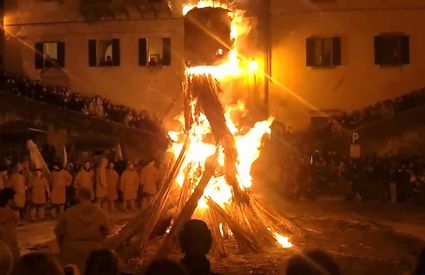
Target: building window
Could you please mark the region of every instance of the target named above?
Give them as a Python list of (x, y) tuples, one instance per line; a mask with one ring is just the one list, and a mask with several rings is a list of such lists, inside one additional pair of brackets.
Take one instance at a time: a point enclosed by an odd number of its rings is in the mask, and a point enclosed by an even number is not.
[(171, 38), (162, 38), (155, 37), (151, 38), (143, 38), (139, 39), (139, 66), (154, 66), (163, 65), (167, 66), (171, 65)]
[(64, 42), (39, 42), (35, 44), (35, 69), (52, 68), (61, 68), (65, 67), (65, 46)]
[(375, 64), (383, 66), (398, 66), (410, 63), (410, 55), (409, 36), (405, 35), (397, 34), (389, 34), (387, 35), (383, 35), (375, 36)]
[(333, 37), (321, 38), (311, 37), (306, 39), (306, 62), (307, 66), (312, 67), (329, 67), (341, 65), (341, 37)]
[(101, 67), (120, 66), (120, 43), (119, 39), (105, 40), (93, 40), (88, 40), (89, 54), (89, 67)]

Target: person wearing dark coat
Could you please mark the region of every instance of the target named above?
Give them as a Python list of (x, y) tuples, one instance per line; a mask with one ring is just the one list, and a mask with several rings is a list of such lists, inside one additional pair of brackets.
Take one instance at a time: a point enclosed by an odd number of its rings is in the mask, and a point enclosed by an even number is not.
[(16, 193), (13, 189), (9, 188), (5, 188), (0, 191), (0, 238), (4, 243), (11, 251), (15, 260), (19, 259), (20, 252), (18, 244), (17, 236), (18, 232), (17, 228), (18, 224), (18, 218), (12, 208), (13, 203)]

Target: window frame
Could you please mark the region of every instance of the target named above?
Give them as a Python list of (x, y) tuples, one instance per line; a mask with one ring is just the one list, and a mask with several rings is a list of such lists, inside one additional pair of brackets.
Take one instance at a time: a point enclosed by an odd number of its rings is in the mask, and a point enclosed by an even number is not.
[[(54, 40), (56, 41), (47, 40), (49, 41), (35, 42), (34, 50), (35, 48), (34, 55), (35, 53), (34, 59), (34, 63), (35, 69), (41, 69), (39, 70), (48, 69), (61, 69), (65, 68), (66, 62), (66, 46), (64, 41), (60, 41)], [(45, 44), (50, 44), (48, 43), (53, 43), (57, 44), (57, 55), (56, 62), (51, 64), (53, 65), (51, 66), (46, 66), (46, 58), (45, 54), (44, 49)]]
[[(306, 39), (306, 66), (314, 68), (333, 68), (342, 65), (342, 36), (313, 36)], [(317, 41), (321, 41), (321, 46), (322, 56), (324, 52), (323, 47), (325, 40), (329, 40), (331, 42), (330, 59), (330, 63), (317, 62), (317, 57), (316, 53), (317, 47)]]
[(149, 50), (149, 39), (153, 39), (153, 36), (149, 37), (150, 36), (146, 36), (138, 38), (138, 60), (139, 66), (144, 67), (170, 66), (172, 65), (172, 39), (170, 36), (166, 36), (162, 37), (156, 36), (156, 38), (161, 38), (162, 42), (162, 54), (160, 62), (158, 64), (152, 65), (149, 64), (150, 57)]
[[(96, 38), (98, 39), (88, 39), (88, 66), (90, 67), (105, 68), (117, 67), (121, 66), (121, 65), (120, 58), (121, 60), (121, 55), (120, 38), (102, 39)], [(98, 50), (98, 45), (99, 41), (109, 41), (111, 42), (112, 50), (112, 65), (100, 65), (98, 61), (99, 61)]]
[[(410, 35), (403, 33), (382, 33), (374, 36), (374, 64), (383, 67), (401, 67), (410, 64)], [(390, 44), (385, 45), (385, 43), (389, 43), (390, 40), (398, 40), (397, 47), (395, 48), (398, 52), (398, 59), (391, 60), (391, 57), (385, 55), (385, 50), (389, 51), (384, 47), (390, 47)]]

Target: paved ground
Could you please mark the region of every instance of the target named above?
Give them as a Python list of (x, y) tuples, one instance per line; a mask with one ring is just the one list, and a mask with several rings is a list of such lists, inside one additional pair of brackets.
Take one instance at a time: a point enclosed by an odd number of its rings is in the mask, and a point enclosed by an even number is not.
[(425, 243), (425, 213), (423, 209), (408, 205), (392, 205), (376, 203), (346, 202), (327, 200), (329, 201), (303, 202), (281, 202), (279, 208), (305, 228), (311, 228), (317, 232), (307, 230), (305, 248), (323, 248), (337, 258), (345, 274), (403, 274), (410, 271), (419, 252)]
[[(302, 239), (294, 240), (296, 248), (300, 250), (315, 248), (320, 248), (325, 250), (335, 257), (345, 274), (404, 274), (411, 270), (416, 256), (425, 243), (425, 210), (409, 205), (394, 205), (375, 203), (348, 202), (331, 199), (327, 199), (314, 202), (286, 202), (276, 198), (268, 197), (269, 201), (275, 201), (276, 208), (304, 229), (304, 235)], [(240, 255), (233, 253), (226, 259), (213, 259), (214, 269), (224, 274), (281, 274), (287, 258), (294, 253), (294, 249), (288, 250), (275, 250), (263, 255)], [(39, 249), (56, 250), (53, 233), (54, 221), (34, 224), (26, 224), (20, 228), (20, 243), (26, 252), (35, 248)], [(131, 217), (135, 214), (117, 212), (109, 216), (114, 222)]]

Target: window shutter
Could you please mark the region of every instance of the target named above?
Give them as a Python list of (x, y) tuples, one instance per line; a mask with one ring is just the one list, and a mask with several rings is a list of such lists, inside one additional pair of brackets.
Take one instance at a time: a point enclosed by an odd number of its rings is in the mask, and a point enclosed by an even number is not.
[(112, 53), (113, 65), (116, 66), (120, 66), (120, 43), (119, 39), (113, 39), (112, 42)]
[(342, 64), (341, 59), (341, 37), (333, 37), (332, 40), (332, 65), (334, 66), (338, 66)]
[(410, 46), (409, 37), (410, 36), (405, 35), (401, 36), (401, 63), (404, 64), (410, 64)]
[(147, 40), (146, 38), (142, 38), (140, 39), (139, 40), (139, 65), (142, 66), (147, 66)]
[(96, 67), (97, 61), (97, 56), (96, 47), (97, 45), (96, 40), (92, 39), (91, 38), (88, 42), (88, 46), (89, 56), (88, 55), (89, 61), (89, 66), (92, 67)]
[(44, 43), (40, 43), (35, 43), (35, 68), (38, 69), (42, 69), (44, 64)]
[(379, 65), (382, 64), (383, 64), (383, 53), (384, 41), (383, 37), (379, 36), (375, 36), (374, 40), (375, 54), (375, 64)]
[(62, 68), (66, 67), (65, 66), (65, 43), (63, 42), (58, 42), (57, 45), (57, 50), (58, 56), (57, 65)]
[(171, 38), (163, 38), (163, 65), (167, 65), (167, 66), (171, 65)]
[(315, 64), (315, 58), (314, 54), (315, 44), (315, 38), (307, 38), (306, 41), (306, 65), (309, 66), (314, 66)]

